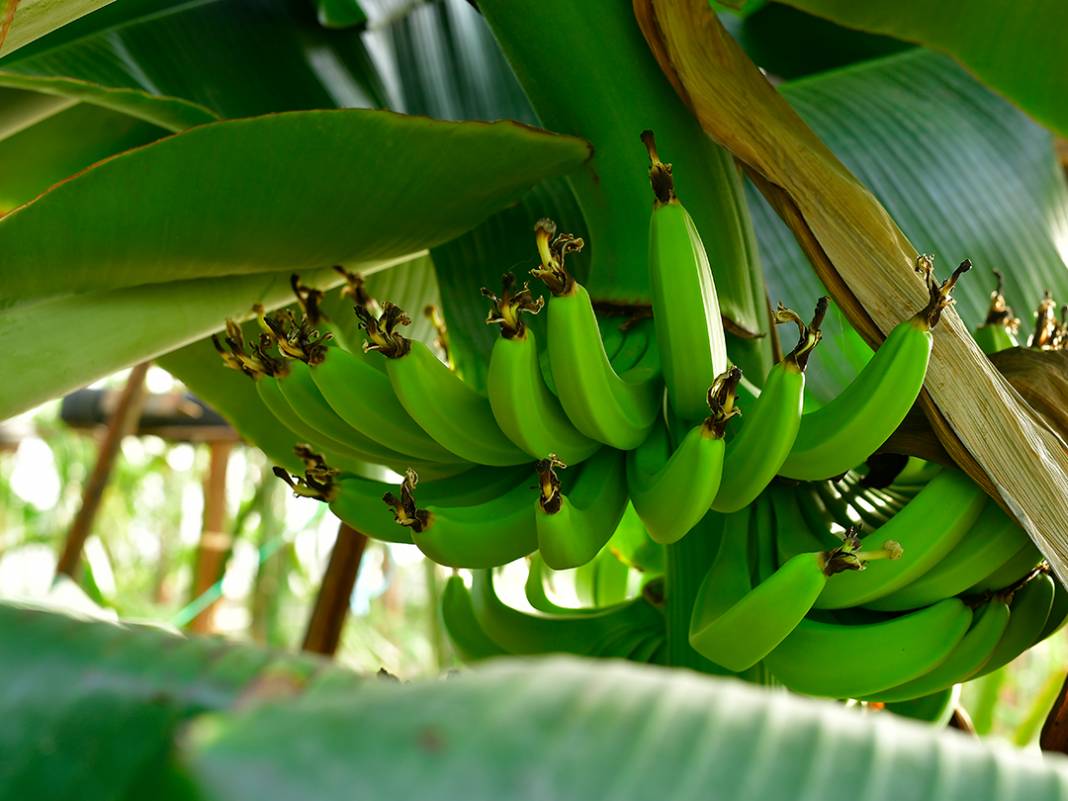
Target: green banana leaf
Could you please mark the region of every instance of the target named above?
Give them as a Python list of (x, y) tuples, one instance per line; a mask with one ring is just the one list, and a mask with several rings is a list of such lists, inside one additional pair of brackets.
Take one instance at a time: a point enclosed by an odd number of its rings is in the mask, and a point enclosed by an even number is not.
[[(293, 454), (293, 440), (261, 402), (253, 381), (246, 376), (224, 366), (208, 337), (160, 357), (156, 362), (185, 384), (194, 394), (224, 416), (245, 439), (262, 449), (273, 462), (296, 474), (303, 471), (302, 463)], [(426, 256), (367, 276), (366, 287), (371, 296), (383, 301), (389, 300), (410, 311), (413, 322), (404, 335), (430, 343), (437, 334), (427, 319), (418, 313), (424, 304), (438, 302), (437, 284), (431, 260)], [(350, 301), (341, 297), (338, 289), (326, 294), (322, 307), (339, 325), (355, 329), (355, 318)], [(253, 321), (243, 326), (247, 339), (255, 337), (259, 329)], [(215, 327), (221, 331), (221, 317), (215, 320)], [(289, 300), (288, 292), (282, 296)]]
[(202, 639), (183, 639), (148, 628), (77, 620), (31, 610), (0, 606), (0, 799), (162, 797), (178, 801), (386, 798), (483, 799), (703, 799), (718, 797), (770, 801), (808, 797), (834, 801), (850, 799), (1055, 799), (1068, 792), (1068, 762), (1058, 756), (1038, 756), (882, 715), (865, 716), (834, 703), (804, 699), (729, 680), (633, 665), (571, 659), (500, 661), (444, 681), (365, 681), (309, 657), (283, 657), (261, 649)]
[(588, 153), (586, 142), (513, 124), (449, 123), (374, 111), (347, 110), (290, 113), (204, 126), (121, 155), (93, 167), (0, 219), (0, 252), (4, 253), (5, 286), (0, 291), (0, 321), (9, 360), (21, 377), (0, 390), (0, 419), (92, 380), (124, 364), (170, 351), (216, 330), (225, 316), (234, 316), (281, 287), (290, 272), (311, 270), (342, 262), (368, 269), (404, 258), (466, 230), (521, 195), (542, 178), (562, 174), (582, 164)]
[(78, 18), (112, 2), (112, 0), (64, 0), (60, 2), (53, 0), (1, 0), (0, 5), (0, 57), (5, 56), (30, 42)]
[(136, 116), (167, 129), (178, 130), (219, 118), (241, 117), (294, 109), (383, 106), (385, 97), (379, 74), (358, 33), (325, 29), (319, 25), (313, 3), (287, 0), (259, 0), (254, 3), (219, 0), (122, 0), (59, 30), (0, 61), (0, 85), (78, 98)]
[(156, 627), (92, 622), (27, 608), (0, 605), (0, 709), (4, 723), (0, 728), (0, 799), (79, 799), (89, 801), (126, 798), (130, 789), (152, 781), (166, 767), (178, 727), (188, 719), (263, 694), (309, 692), (328, 684), (355, 689), (361, 680), (311, 656), (283, 654), (231, 645), (220, 639), (183, 639)]
[(366, 25), (368, 20), (367, 14), (362, 8), (358, 0), (315, 0), (320, 24), (329, 28), (342, 28), (357, 27)]
[[(129, 149), (149, 143), (166, 135), (167, 131), (144, 121), (97, 106), (30, 92), (18, 92), (35, 101), (39, 99), (52, 102), (47, 113), (43, 113), (29, 124), (11, 127), (6, 134), (0, 132), (0, 214), (1, 215), (32, 199), (53, 185), (103, 159)], [(4, 90), (5, 96), (18, 90)]]
[(1024, 109), (1036, 119), (1063, 134), (1068, 136), (1068, 110), (1063, 99), (1068, 93), (1068, 51), (1064, 46), (1065, 32), (1068, 28), (1068, 5), (1060, 0), (1035, 0), (1025, 3), (1005, 3), (998, 0), (952, 0), (936, 3), (914, 0), (779, 0), (788, 4), (847, 26), (907, 40), (951, 55), (983, 81)]
[[(1027, 327), (1031, 312), (1046, 287), (1057, 297), (1068, 297), (1068, 191), (1054, 158), (1050, 134), (988, 90), (945, 57), (922, 51), (912, 51), (783, 85), (781, 91), (800, 115), (877, 197), (917, 248), (936, 255), (944, 275), (963, 258), (971, 258), (976, 268), (962, 280), (954, 293), (958, 311), (972, 328), (984, 319), (993, 283), (992, 267), (1005, 272), (1007, 297)], [(781, 300), (798, 310), (809, 309), (823, 289), (788, 231), (754, 190), (750, 198), (772, 302)], [(826, 335), (810, 362), (808, 388), (819, 401), (835, 396), (866, 360), (867, 349), (840, 317), (827, 322)]]

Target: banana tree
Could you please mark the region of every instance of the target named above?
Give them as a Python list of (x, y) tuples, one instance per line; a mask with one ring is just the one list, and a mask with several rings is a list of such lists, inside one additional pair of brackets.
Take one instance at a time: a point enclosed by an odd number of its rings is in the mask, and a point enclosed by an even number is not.
[[(655, 0), (420, 2), (333, 0), (47, 2), (8, 0), (0, 9), (0, 324), (15, 379), (0, 389), (3, 418), (138, 361), (158, 359), (276, 461), (279, 476), (370, 537), (415, 544), (432, 560), (474, 574), (447, 583), (441, 613), (458, 653), (479, 666), (455, 680), (404, 685), (357, 677), (325, 662), (1, 606), (0, 797), (329, 798), (400, 791), (438, 798), (643, 796), (706, 797), (709, 784), (744, 797), (1004, 797), (1003, 784), (1031, 797), (1061, 797), (1068, 768), (940, 732), (962, 682), (993, 671), (1057, 630), (1068, 616), (1065, 452), (1049, 392), (1068, 333), (1051, 300), (1067, 292), (1068, 192), (1053, 150), (1066, 57), (1052, 34), (1064, 14), (1055, 2), (1011, 14), (971, 3), (965, 27), (951, 9), (823, 2), (716, 4)], [(493, 568), (529, 556), (526, 612), (496, 597)], [(985, 324), (988, 351), (1012, 344), (1010, 308), (1031, 309), (1045, 292), (1030, 341), (987, 359), (968, 331)], [(554, 652), (645, 663), (495, 659)], [(551, 586), (570, 577), (585, 607), (562, 607)], [(851, 703), (796, 698), (764, 684)], [(992, 296), (992, 267), (1006, 278)]]

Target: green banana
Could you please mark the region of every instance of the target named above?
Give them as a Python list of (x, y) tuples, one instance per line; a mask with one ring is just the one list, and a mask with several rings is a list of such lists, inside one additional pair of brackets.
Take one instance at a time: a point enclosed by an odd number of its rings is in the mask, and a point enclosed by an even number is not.
[(464, 662), (474, 662), (496, 656), (507, 655), (506, 651), (485, 634), (475, 616), (470, 594), (460, 576), (454, 574), (448, 578), (442, 593), (441, 606), (442, 620), (452, 645)]
[(663, 422), (655, 423), (647, 438), (627, 456), (626, 481), (633, 507), (652, 539), (659, 543), (668, 544), (678, 541), (706, 514), (720, 487), (725, 449), (722, 432), (732, 413), (725, 408), (722, 399), (730, 393), (740, 374), (736, 368), (717, 377), (707, 392), (706, 419), (688, 431), (677, 448), (672, 453), (668, 429)]
[(922, 256), (917, 259), (917, 270), (923, 274), (929, 288), (930, 302), (924, 310), (896, 326), (853, 382), (834, 399), (817, 410), (804, 414), (792, 449), (779, 473), (789, 478), (815, 480), (838, 475), (863, 462), (882, 445), (903, 420), (922, 388), (933, 342), (931, 328), (936, 325), (942, 311), (951, 301), (949, 294), (961, 274), (970, 268), (970, 262), (963, 262), (941, 286), (933, 278), (933, 263), (930, 257)]
[(499, 599), (494, 589), (492, 570), (476, 571), (471, 594), (475, 616), (485, 634), (512, 654), (534, 654), (552, 652), (574, 653), (580, 655), (596, 655), (632, 634), (644, 637), (664, 630), (663, 614), (643, 596), (614, 606), (585, 613), (553, 616), (525, 613), (508, 606)]
[(1055, 593), (1055, 583), (1047, 573), (1038, 571), (1012, 594), (1010, 619), (1002, 637), (987, 661), (978, 672), (974, 673), (970, 678), (979, 678), (1003, 667), (1039, 641), (1051, 611)]
[(746, 670), (765, 658), (800, 624), (827, 583), (827, 578), (841, 571), (861, 569), (866, 559), (872, 556), (859, 551), (860, 543), (856, 538), (849, 538), (837, 549), (798, 554), (792, 557), (776, 570), (773, 565), (761, 569), (761, 528), (772, 531), (771, 521), (760, 522), (761, 510), (756, 508), (751, 515), (757, 529), (757, 570), (760, 581), (742, 594), (737, 594), (747, 583), (740, 576), (743, 569), (749, 571), (748, 543), (742, 541), (740, 527), (726, 524), (717, 558), (698, 591), (689, 630), (689, 643), (700, 654), (733, 672)]
[(581, 608), (561, 606), (550, 599), (545, 589), (546, 575), (546, 568), (544, 560), (539, 552), (534, 552), (529, 558), (527, 579), (524, 584), (524, 593), (527, 601), (536, 611), (552, 615), (582, 614), (588, 611)]
[(1003, 600), (995, 598), (976, 611), (970, 628), (949, 656), (930, 671), (912, 680), (878, 693), (865, 700), (876, 700), (886, 702), (900, 702), (922, 697), (943, 690), (966, 680), (982, 668), (991, 658), (1010, 622), (1010, 608)]
[(986, 502), (986, 494), (961, 471), (946, 469), (885, 525), (866, 535), (865, 540), (895, 541), (901, 552), (900, 558), (874, 564), (857, 573), (839, 575), (830, 580), (816, 604), (817, 608), (836, 609), (857, 606), (875, 601), (900, 589), (932, 569), (950, 554), (975, 523)]
[(859, 698), (871, 696), (927, 673), (946, 659), (964, 636), (972, 619), (972, 610), (958, 599), (946, 599), (932, 606), (891, 619), (852, 625), (804, 619), (764, 660), (773, 675), (788, 688), (800, 693), (837, 698)]
[(779, 485), (771, 485), (768, 494), (772, 503), (774, 518), (776, 553), (777, 563), (781, 566), (795, 556), (816, 551), (828, 550), (831, 546), (830, 541), (834, 538), (825, 531), (818, 533), (813, 531), (798, 505), (797, 495), (803, 488), (793, 489)]
[(1068, 620), (1068, 592), (1058, 580), (1054, 579), (1055, 585), (1055, 590), (1050, 612), (1043, 629), (1037, 640), (1039, 643), (1061, 629)]
[(555, 237), (555, 226), (550, 220), (540, 220), (535, 228), (542, 265), (531, 273), (544, 282), (552, 292), (547, 314), (548, 350), (555, 386), (562, 406), (574, 426), (586, 436), (621, 450), (632, 450), (644, 439), (660, 410), (661, 388), (659, 367), (655, 359), (645, 359), (621, 377), (612, 367), (605, 353), (591, 300), (587, 292), (563, 267), (566, 253), (581, 249), (583, 241), (566, 233)]
[(1019, 346), (1017, 336), (1020, 320), (1014, 316), (1012, 308), (1008, 306), (1003, 293), (1003, 277), (1000, 271), (993, 270), (997, 283), (995, 289), (991, 292), (988, 313), (984, 323), (975, 330), (974, 337), (981, 349), (988, 355)]
[(945, 688), (925, 696), (904, 701), (887, 703), (884, 710), (900, 716), (931, 724), (940, 728), (947, 726), (954, 713), (960, 695), (959, 686), (951, 685)]
[(542, 308), (542, 299), (533, 300), (526, 284), (515, 292), (515, 276), (509, 272), (503, 279), (503, 290), (499, 298), (484, 287), (482, 292), (494, 302), (487, 323), (500, 325), (501, 336), (494, 342), (487, 377), (487, 390), (493, 415), (501, 429), (511, 441), (534, 459), (543, 459), (554, 453), (567, 464), (577, 464), (593, 454), (601, 445), (580, 432), (573, 426), (560, 404), (542, 378), (535, 335), (520, 317), (523, 312), (536, 313)]
[[(780, 305), (774, 319), (776, 323), (793, 321), (798, 325), (800, 335), (798, 345), (770, 370), (760, 394), (748, 412), (742, 417), (741, 427), (727, 443), (723, 463), (723, 477), (711, 508), (721, 512), (733, 512), (749, 504), (760, 494), (779, 471), (792, 449), (802, 417), (805, 370), (811, 352), (823, 336), (820, 327), (826, 313), (828, 300), (824, 297), (819, 299), (812, 322), (807, 325), (793, 312)], [(725, 401), (728, 417), (732, 410), (733, 398), (729, 393)]]
[(400, 488), (400, 498), (390, 492), (382, 499), (393, 508), (397, 524), (410, 529), (414, 544), (428, 557), (439, 564), (459, 568), (485, 568), (499, 566), (528, 555), (537, 548), (537, 531), (531, 502), (533, 483), (521, 482), (493, 499), (478, 504), (466, 506), (430, 503), (424, 509), (417, 506), (414, 494), (419, 475), (409, 469)]
[(396, 396), (407, 413), (439, 444), (463, 460), (493, 466), (507, 466), (530, 461), (530, 457), (511, 442), (497, 424), (488, 399), (469, 386), (434, 355), (424, 343), (406, 338), (395, 331), (398, 326), (410, 324), (410, 319), (396, 306), (386, 302), (381, 316), (377, 319), (359, 305), (355, 308), (368, 337), (367, 349), (380, 351), (386, 358), (386, 371)]
[(649, 175), (654, 194), (653, 210), (650, 219), (648, 264), (654, 325), (669, 402), (675, 414), (681, 419), (692, 424), (706, 416), (706, 396), (709, 386), (727, 370), (727, 353), (717, 293), (706, 251), (692, 219), (676, 196), (671, 166), (659, 160), (652, 131), (646, 130), (640, 135), (649, 153), (650, 165)]
[(539, 550), (546, 564), (556, 570), (578, 567), (592, 560), (611, 538), (624, 514), (628, 500), (625, 477), (626, 463), (624, 453), (603, 446), (597, 453), (579, 466), (577, 477), (564, 492), (556, 470), (567, 466), (552, 454), (535, 465), (539, 476), (540, 494), (535, 503), (534, 512)]
[(1044, 558), (1040, 551), (1029, 538), (1013, 556), (989, 573), (986, 577), (974, 584), (965, 591), (969, 594), (980, 594), (986, 592), (998, 592), (1016, 584), (1029, 574)]
[(394, 393), (388, 377), (385, 373), (382, 359), (362, 351), (352, 353), (341, 348), (329, 350), (321, 363), (311, 365), (310, 371), (313, 381), (325, 400), (343, 421), (366, 436), (420, 461), (454, 463), (457, 457), (434, 440), (408, 415)]
[(964, 592), (990, 574), (990, 566), (1004, 564), (1029, 543), (1028, 537), (1015, 521), (1003, 512), (994, 501), (989, 500), (982, 509), (976, 522), (951, 552), (932, 568), (915, 580), (888, 595), (865, 604), (870, 608), (885, 611), (897, 611), (920, 608), (943, 598), (951, 597)]

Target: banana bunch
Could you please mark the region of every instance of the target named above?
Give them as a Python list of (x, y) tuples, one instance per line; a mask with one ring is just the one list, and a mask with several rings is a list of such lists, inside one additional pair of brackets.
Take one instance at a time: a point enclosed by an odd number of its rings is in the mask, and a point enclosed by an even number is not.
[[(291, 281), (300, 312), (255, 310), (260, 333), (249, 341), (233, 321), (215, 344), (225, 364), (253, 378), (261, 401), (292, 439), (304, 473), (275, 472), (296, 494), (326, 502), (338, 517), (372, 538), (414, 545), (437, 564), (474, 571), (470, 588), (459, 574), (450, 577), (441, 603), (445, 626), (464, 659), (555, 651), (666, 664), (670, 593), (663, 556), (687, 537), (710, 537), (711, 561), (687, 566), (697, 591), (689, 611), (688, 645), (720, 670), (751, 679), (769, 675), (796, 692), (942, 710), (955, 684), (999, 667), (1061, 626), (1068, 615), (1068, 597), (1018, 525), (958, 470), (906, 458), (875, 463), (873, 455), (899, 426), (923, 387), (936, 325), (967, 262), (939, 283), (928, 255), (915, 264), (929, 292), (926, 307), (897, 325), (849, 386), (825, 406), (805, 410), (805, 376), (829, 303), (822, 297), (808, 322), (780, 304), (771, 321), (798, 327), (798, 343), (754, 385), (728, 357), (714, 276), (696, 225), (676, 194), (671, 165), (660, 160), (652, 132), (643, 133), (653, 197), (648, 227), (648, 307), (603, 309), (567, 269), (567, 258), (586, 244), (543, 218), (533, 228), (538, 265), (530, 272), (547, 290), (547, 300), (508, 272), (497, 291), (481, 290), (490, 306), (485, 322), (499, 332), (490, 351), (485, 391), (470, 385), (443, 356), (447, 332), (437, 316), (438, 348), (403, 334), (412, 319), (397, 305), (372, 299), (359, 276), (343, 271), (355, 318), (347, 324), (323, 314), (321, 291)], [(493, 569), (528, 558), (527, 610), (511, 607), (497, 596)], [(989, 351), (1008, 346), (1012, 318), (998, 278), (987, 323), (977, 335)], [(1068, 339), (1048, 297), (1040, 308), (1033, 341), (1050, 348)], [(585, 607), (562, 606), (548, 590), (568, 570), (577, 586), (592, 587)], [(540, 313), (546, 318), (538, 336), (529, 321)]]

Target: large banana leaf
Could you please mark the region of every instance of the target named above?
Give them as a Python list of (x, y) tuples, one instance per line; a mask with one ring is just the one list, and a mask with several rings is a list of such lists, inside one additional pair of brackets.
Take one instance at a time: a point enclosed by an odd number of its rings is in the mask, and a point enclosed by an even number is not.
[(1061, 0), (1034, 0), (1024, 3), (1006, 3), (1001, 0), (946, 0), (936, 3), (917, 0), (779, 0), (847, 26), (916, 42), (952, 55), (984, 81), (1021, 106), (1037, 119), (1068, 136), (1068, 111), (1064, 99), (1068, 92), (1068, 49), (1063, 45), (1068, 27), (1068, 5)]
[(331, 31), (318, 24), (313, 3), (291, 0), (121, 0), (67, 26), (0, 61), (0, 85), (75, 97), (134, 115), (173, 131), (221, 117), (240, 117), (293, 109), (383, 106), (384, 96), (378, 75), (359, 35), (352, 31)]
[[(993, 282), (992, 267), (1006, 274), (1008, 299), (1025, 322), (1046, 287), (1058, 297), (1068, 296), (1068, 191), (1053, 154), (1051, 136), (1019, 111), (989, 91), (945, 57), (922, 51), (913, 51), (781, 86), (784, 96), (842, 161), (871, 189), (917, 248), (937, 255), (945, 269), (968, 257), (977, 268), (960, 283), (954, 294), (960, 314), (972, 328), (984, 319)], [(824, 291), (789, 232), (754, 191), (750, 197), (772, 300), (784, 300), (796, 308), (809, 308), (815, 296)], [(834, 395), (852, 378), (859, 361), (857, 340), (833, 320), (811, 363), (809, 388), (823, 401)]]
[(928, 799), (974, 801), (1015, 798), (1043, 801), (1068, 795), (1068, 764), (1057, 755), (1048, 759), (898, 720), (887, 713), (865, 715), (833, 703), (808, 700), (730, 680), (615, 662), (562, 659), (496, 663), (456, 678), (409, 683), (359, 679), (311, 658), (287, 657), (213, 640), (183, 639), (146, 628), (82, 622), (39, 612), (0, 606), (0, 790), (1, 799), (169, 798), (173, 801), (279, 801), (293, 799), (432, 798), (438, 801), (640, 799), (820, 799), (826, 801)]
[(109, 3), (114, 0), (8, 0), (0, 0), (0, 56), (4, 56), (59, 27), (64, 25)]
[[(518, 197), (539, 180), (578, 167), (589, 154), (585, 142), (510, 123), (446, 123), (383, 112), (349, 111), (297, 112), (203, 126), (102, 162), (0, 219), (0, 241), (4, 278), (0, 301), (8, 360), (21, 377), (0, 390), (0, 418), (96, 378), (122, 364), (171, 350), (216, 330), (222, 318), (240, 313), (293, 271), (312, 270), (342, 261), (367, 268), (407, 256), (459, 234)], [(176, 300), (168, 302), (168, 288), (144, 286), (175, 281)], [(233, 275), (218, 285), (208, 279)]]

